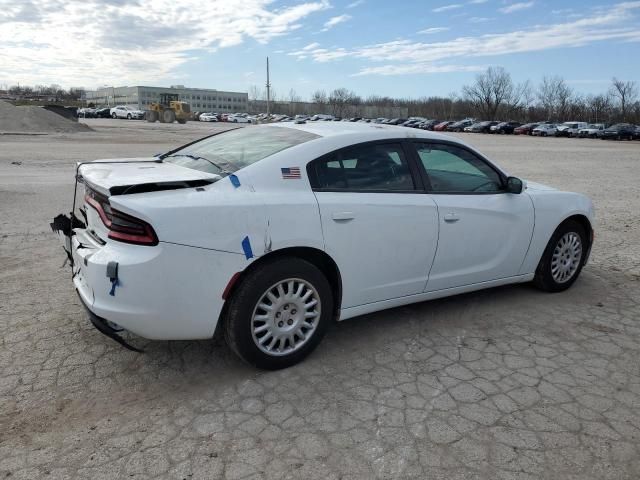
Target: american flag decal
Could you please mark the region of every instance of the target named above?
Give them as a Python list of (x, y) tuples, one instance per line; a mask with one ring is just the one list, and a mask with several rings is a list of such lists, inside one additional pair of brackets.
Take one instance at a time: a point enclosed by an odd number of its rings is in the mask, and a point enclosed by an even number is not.
[(282, 178), (285, 179), (300, 179), (301, 177), (300, 168), (298, 167), (290, 167), (286, 168), (281, 168)]

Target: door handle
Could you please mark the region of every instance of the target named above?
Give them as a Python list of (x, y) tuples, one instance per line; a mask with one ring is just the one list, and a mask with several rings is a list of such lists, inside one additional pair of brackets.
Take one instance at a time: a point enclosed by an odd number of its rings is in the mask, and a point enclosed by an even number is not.
[(333, 212), (332, 215), (332, 219), (335, 221), (348, 221), (354, 219), (355, 216), (353, 212)]
[(444, 215), (444, 221), (448, 223), (454, 223), (458, 221), (459, 221), (459, 217), (455, 214), (454, 213), (451, 213)]

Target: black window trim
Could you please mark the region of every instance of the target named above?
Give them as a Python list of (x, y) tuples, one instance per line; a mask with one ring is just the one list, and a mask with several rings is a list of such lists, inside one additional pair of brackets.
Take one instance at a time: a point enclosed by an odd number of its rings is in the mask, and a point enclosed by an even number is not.
[[(433, 195), (489, 195), (504, 194), (508, 193), (506, 189), (507, 180), (507, 176), (496, 166), (492, 162), (482, 155), (457, 142), (438, 139), (421, 138), (417, 138), (410, 141), (415, 157), (414, 158), (418, 166), (420, 174), (423, 178), (423, 183), (427, 185), (426, 192)], [(474, 156), (496, 172), (500, 179), (502, 191), (488, 192), (434, 191), (431, 187), (429, 177), (423, 164), (420, 158), (416, 144), (444, 145), (459, 148)]]
[[(306, 168), (312, 192), (360, 193), (411, 194), (423, 194), (427, 193), (424, 183), (424, 177), (416, 160), (416, 148), (408, 142), (406, 138), (394, 138), (390, 139), (385, 139), (361, 142), (339, 148), (314, 159), (307, 163)], [(357, 147), (365, 147), (371, 145), (395, 145), (400, 146), (404, 154), (415, 188), (411, 190), (362, 189), (342, 188), (326, 188), (318, 187), (318, 180), (315, 168), (315, 164), (324, 160), (331, 156), (335, 155), (342, 151)]]

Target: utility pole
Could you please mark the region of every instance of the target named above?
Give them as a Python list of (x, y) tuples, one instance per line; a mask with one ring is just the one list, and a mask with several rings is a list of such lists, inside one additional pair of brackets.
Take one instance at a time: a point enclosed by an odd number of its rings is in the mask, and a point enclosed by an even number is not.
[(267, 105), (266, 112), (268, 116), (270, 112), (270, 88), (271, 88), (269, 72), (269, 59), (267, 56), (267, 65), (266, 63), (267, 71), (266, 91), (267, 99)]

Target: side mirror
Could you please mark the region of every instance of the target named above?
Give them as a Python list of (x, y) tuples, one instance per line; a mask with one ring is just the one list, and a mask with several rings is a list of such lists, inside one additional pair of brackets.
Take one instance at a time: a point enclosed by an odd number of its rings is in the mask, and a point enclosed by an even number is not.
[(508, 177), (507, 179), (506, 192), (514, 194), (519, 194), (523, 192), (525, 188), (524, 182), (520, 179), (516, 177)]

